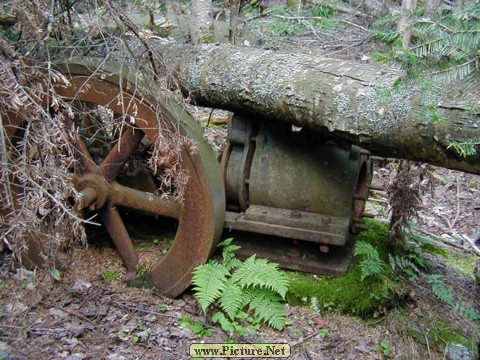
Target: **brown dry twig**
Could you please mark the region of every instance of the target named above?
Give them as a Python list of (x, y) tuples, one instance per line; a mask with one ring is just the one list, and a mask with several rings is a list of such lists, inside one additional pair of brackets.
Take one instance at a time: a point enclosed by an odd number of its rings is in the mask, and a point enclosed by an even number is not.
[(423, 190), (422, 183), (428, 172), (428, 165), (420, 165), (409, 161), (403, 160), (398, 163), (397, 171), (394, 179), (388, 188), (387, 192), (390, 198), (391, 216), (389, 237), (390, 243), (395, 249), (399, 250), (405, 247), (406, 243), (406, 239), (404, 229), (409, 226), (408, 221), (417, 215), (417, 210), (421, 203), (420, 195)]

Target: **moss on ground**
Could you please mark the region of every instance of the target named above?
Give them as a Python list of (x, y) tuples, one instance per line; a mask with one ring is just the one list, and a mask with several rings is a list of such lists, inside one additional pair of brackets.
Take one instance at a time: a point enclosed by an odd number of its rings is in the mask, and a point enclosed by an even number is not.
[(467, 254), (460, 252), (462, 251), (453, 250), (449, 251), (435, 244), (435, 238), (431, 239), (426, 238), (418, 235), (410, 235), (411, 239), (415, 241), (421, 245), (422, 250), (428, 253), (440, 256), (446, 260), (448, 264), (454, 268), (461, 275), (469, 277), (474, 279), (474, 271), (477, 260), (477, 256), (473, 253)]
[[(361, 273), (358, 260), (354, 258), (345, 275), (338, 277), (323, 276), (294, 272), (288, 272), (291, 285), (287, 298), (288, 302), (293, 305), (307, 305), (320, 310), (333, 310), (364, 317), (373, 317), (383, 314), (385, 310), (400, 303), (402, 290), (401, 285), (395, 282), (393, 272), (389, 270), (383, 276), (361, 281)], [(367, 229), (358, 236), (357, 241), (361, 240), (372, 244), (378, 251), (381, 258), (388, 264), (388, 251), (387, 247), (388, 225), (379, 221), (371, 220), (367, 222)]]
[(446, 254), (442, 255), (450, 265), (454, 268), (461, 274), (468, 277), (474, 279), (474, 271), (477, 260), (477, 256), (474, 254), (463, 254), (459, 252), (452, 253), (447, 251)]

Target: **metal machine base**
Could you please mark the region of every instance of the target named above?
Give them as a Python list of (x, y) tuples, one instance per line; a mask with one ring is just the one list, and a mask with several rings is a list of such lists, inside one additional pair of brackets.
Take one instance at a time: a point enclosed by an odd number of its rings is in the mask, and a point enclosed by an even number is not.
[(224, 230), (223, 238), (233, 237), (236, 245), (242, 246), (236, 253), (239, 258), (245, 259), (255, 254), (260, 258), (265, 258), (282, 266), (287, 269), (325, 275), (338, 276), (345, 274), (353, 257), (354, 249), (354, 245), (353, 236), (350, 237), (344, 246), (330, 246), (328, 253), (322, 253), (319, 249), (318, 244), (272, 236), (236, 231)]

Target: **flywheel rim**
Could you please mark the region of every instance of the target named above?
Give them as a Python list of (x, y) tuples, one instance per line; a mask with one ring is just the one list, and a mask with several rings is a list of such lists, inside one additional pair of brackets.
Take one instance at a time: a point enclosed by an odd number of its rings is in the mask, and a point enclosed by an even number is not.
[[(151, 212), (157, 215), (175, 218), (178, 222), (178, 228), (172, 246), (155, 264), (147, 273), (140, 277), (130, 273), (128, 280), (132, 285), (154, 286), (164, 295), (174, 297), (183, 292), (190, 284), (193, 268), (204, 263), (214, 251), (222, 231), (225, 212), (225, 203), (222, 174), (213, 151), (203, 138), (201, 128), (189, 114), (171, 98), (164, 100), (155, 99), (148, 91), (139, 92), (137, 87), (139, 75), (121, 64), (105, 63), (100, 68), (96, 66), (97, 60), (86, 61), (58, 65), (58, 69), (68, 78), (69, 86), (56, 86), (56, 92), (66, 101), (78, 101), (105, 106), (119, 114), (128, 115), (138, 129), (154, 143), (158, 134), (158, 121), (174, 124), (182, 135), (187, 135), (195, 144), (197, 153), (182, 149), (182, 166), (188, 170), (189, 179), (186, 187), (182, 206), (173, 205), (153, 194), (147, 194), (135, 189), (128, 189), (114, 181), (124, 164), (115, 166), (115, 160), (124, 161), (122, 153), (112, 155), (113, 160), (109, 163), (112, 173), (105, 172), (101, 167), (95, 167), (85, 155), (81, 163), (79, 174), (81, 180), (85, 181), (85, 174), (95, 174), (106, 181), (106, 186), (96, 186), (82, 185), (84, 189), (89, 189), (93, 191), (91, 206), (110, 219), (114, 218), (118, 222), (116, 207), (129, 205), (143, 209), (141, 203)], [(135, 251), (132, 244), (121, 250), (116, 242), (117, 250), (128, 254), (122, 257), (129, 272), (135, 265)], [(134, 104), (125, 109), (125, 102), (116, 101), (120, 93), (124, 95), (122, 99)], [(91, 175), (89, 180), (93, 183), (101, 181)], [(120, 230), (120, 239), (125, 239), (124, 229)], [(135, 202), (128, 202), (128, 196), (134, 196)], [(132, 140), (135, 136), (135, 128), (128, 140)], [(148, 199), (152, 199), (153, 205), (149, 204)]]

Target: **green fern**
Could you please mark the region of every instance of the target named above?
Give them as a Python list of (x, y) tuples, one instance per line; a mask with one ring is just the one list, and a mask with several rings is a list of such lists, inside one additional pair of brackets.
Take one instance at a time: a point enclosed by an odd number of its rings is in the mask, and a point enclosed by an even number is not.
[(387, 271), (393, 270), (394, 280), (403, 281), (408, 277), (416, 281), (425, 281), (430, 284), (431, 290), (436, 297), (451, 308), (454, 313), (466, 319), (476, 321), (480, 320), (480, 314), (476, 311), (474, 307), (462, 300), (458, 295), (454, 293), (452, 288), (444, 283), (440, 274), (430, 274), (426, 273), (428, 263), (424, 258), (423, 254), (425, 246), (429, 244), (426, 240), (417, 236), (412, 239), (416, 242), (408, 246), (401, 255), (394, 256), (390, 254), (388, 256), (389, 267), (387, 267), (376, 248), (370, 244), (364, 241), (356, 241), (355, 257), (358, 257), (362, 281), (367, 278), (375, 280), (388, 278)]
[(466, 319), (476, 321), (480, 320), (480, 315), (473, 307), (468, 305), (463, 302), (458, 302), (453, 305), (453, 313), (458, 315)]
[(429, 283), (431, 284), (434, 295), (440, 300), (451, 307), (452, 307), (454, 313), (463, 317), (470, 320), (476, 321), (480, 320), (480, 314), (471, 306), (460, 300), (455, 298), (452, 288), (446, 285), (442, 280), (442, 276), (438, 274), (432, 274), (430, 275), (424, 274), (424, 276)]
[(233, 282), (234, 281), (229, 281), (224, 289), (223, 293), (219, 300), (219, 305), (221, 308), (227, 315), (230, 319), (234, 319), (238, 311), (244, 307), (244, 293), (241, 287)]
[(403, 273), (407, 275), (415, 280), (418, 280), (420, 271), (419, 269), (411, 260), (404, 256), (398, 256), (392, 257), (394, 256), (389, 255), (389, 260), (392, 270), (396, 270), (397, 268)]
[[(289, 283), (285, 274), (280, 271), (279, 266), (264, 259), (257, 259), (255, 254), (243, 262), (236, 258), (233, 252), (240, 247), (232, 244), (232, 239), (228, 239), (218, 245), (223, 246), (223, 264), (212, 261), (198, 267), (193, 274), (194, 293), (199, 301), (204, 312), (212, 305), (220, 309), (212, 317), (212, 321), (218, 323), (225, 331), (234, 332), (239, 334), (243, 332), (243, 326), (240, 322), (244, 322), (253, 319), (255, 323), (262, 321), (275, 329), (280, 330), (285, 327), (286, 317), (283, 301), (289, 288)], [(254, 318), (242, 311), (254, 312)]]
[(370, 244), (364, 241), (357, 241), (354, 255), (361, 258), (360, 264), (361, 276), (362, 282), (365, 278), (373, 276), (381, 276), (384, 271), (386, 267), (386, 263), (381, 259), (379, 254), (377, 250)]
[(212, 322), (215, 323), (219, 324), (223, 330), (229, 333), (235, 333), (241, 336), (246, 336), (248, 332), (247, 333), (247, 329), (236, 321), (232, 321), (225, 317), (224, 313), (220, 312), (213, 313), (212, 318)]
[(223, 256), (223, 265), (229, 270), (240, 267), (242, 263), (235, 255), (234, 252), (239, 249), (240, 249), (240, 246), (232, 244), (233, 238), (229, 238), (218, 244), (220, 245), (217, 246), (223, 247), (222, 258)]
[(212, 304), (218, 299), (220, 298), (228, 282), (228, 277), (230, 276), (230, 272), (223, 265), (213, 261), (210, 262), (194, 269), (192, 282), (195, 286), (193, 289), (200, 304), (204, 312)]
[(279, 294), (284, 298), (288, 290), (289, 284), (286, 275), (279, 271), (279, 267), (278, 264), (272, 263), (265, 259), (256, 259), (255, 255), (253, 255), (244, 262), (241, 267), (239, 267), (232, 277), (232, 281), (239, 284), (242, 288), (255, 287), (271, 289)]
[(254, 311), (255, 316), (266, 323), (273, 328), (277, 330), (282, 330), (285, 326), (285, 321), (286, 321), (284, 308), (281, 302), (281, 299), (277, 293), (269, 289), (253, 290), (247, 290), (246, 297), (248, 300), (248, 304), (249, 310)]

